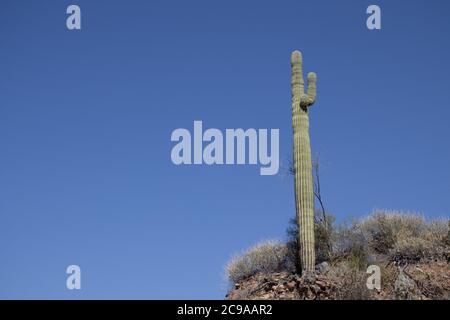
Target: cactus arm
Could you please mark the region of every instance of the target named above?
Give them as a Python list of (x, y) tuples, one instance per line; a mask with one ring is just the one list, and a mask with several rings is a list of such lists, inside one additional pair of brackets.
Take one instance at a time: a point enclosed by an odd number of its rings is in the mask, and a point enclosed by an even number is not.
[(316, 73), (312, 72), (311, 71), (308, 75), (308, 94), (307, 92), (308, 98), (311, 104), (309, 105), (313, 105), (315, 103), (316, 97), (316, 87), (317, 77)]
[(303, 108), (307, 108), (311, 106), (315, 103), (316, 97), (316, 85), (317, 77), (315, 73), (311, 71), (308, 75), (308, 87), (307, 94), (302, 96), (301, 101), (301, 107)]

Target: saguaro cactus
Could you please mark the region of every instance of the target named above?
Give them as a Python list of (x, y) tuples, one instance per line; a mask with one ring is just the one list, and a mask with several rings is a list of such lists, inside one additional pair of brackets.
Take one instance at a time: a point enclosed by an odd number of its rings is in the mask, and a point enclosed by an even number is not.
[(298, 51), (294, 51), (291, 56), (292, 78), (291, 82), (292, 100), (292, 122), (294, 138), (294, 164), (295, 186), (295, 197), (297, 222), (299, 226), (299, 238), (300, 250), (299, 254), (302, 270), (302, 275), (310, 275), (314, 272), (315, 262), (314, 214), (314, 203), (312, 169), (310, 140), (309, 133), (309, 125), (308, 108), (314, 104), (316, 96), (316, 73), (308, 73), (308, 84), (307, 93), (305, 93), (303, 76), (302, 71), (302, 54)]

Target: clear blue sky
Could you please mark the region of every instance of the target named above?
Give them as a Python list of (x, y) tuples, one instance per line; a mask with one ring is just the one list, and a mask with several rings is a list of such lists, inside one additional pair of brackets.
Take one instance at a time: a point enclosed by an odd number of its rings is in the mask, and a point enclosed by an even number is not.
[[(284, 237), (287, 222), (294, 213), (293, 184), (285, 169), (291, 155), (290, 52), (297, 48), (303, 52), (305, 72), (314, 71), (318, 73), (318, 99), (310, 114), (313, 153), (321, 153), (323, 193), (328, 209), (341, 220), (366, 215), (375, 208), (404, 209), (423, 213), (429, 217), (449, 217), (450, 147), (450, 89), (449, 1), (439, 0), (407, 1), (315, 1), (221, 1), (101, 1), (73, 0), (35, 1), (1, 0), (0, 13), (0, 298), (222, 298), (226, 291), (223, 268), (232, 255), (261, 240)], [(192, 128), (194, 120), (202, 120), (206, 128), (280, 128), (280, 159), (285, 165), (277, 176), (260, 176), (258, 166), (174, 166), (170, 159), (172, 129)], [(370, 31), (365, 27), (366, 7), (373, 3), (382, 7), (382, 31)], [(68, 31), (65, 25), (67, 5), (75, 3), (82, 8), (82, 31)], [(82, 268), (82, 291), (66, 290), (66, 267), (74, 263)]]

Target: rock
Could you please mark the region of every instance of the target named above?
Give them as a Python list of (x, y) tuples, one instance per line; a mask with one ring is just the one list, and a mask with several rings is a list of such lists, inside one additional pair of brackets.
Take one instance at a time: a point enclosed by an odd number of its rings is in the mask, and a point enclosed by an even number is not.
[(291, 281), (286, 284), (286, 285), (288, 289), (292, 290), (296, 288), (297, 283), (295, 281)]
[(322, 274), (322, 275), (327, 273), (329, 271), (329, 267), (330, 268), (328, 263), (327, 262), (323, 262), (315, 266), (316, 271), (318, 274)]
[(399, 274), (394, 284), (394, 291), (398, 298), (405, 299), (410, 299), (415, 293), (416, 285), (414, 281), (402, 270), (399, 270)]
[[(365, 294), (366, 290), (365, 282), (367, 276), (364, 271), (359, 272), (362, 274), (360, 286), (356, 285), (357, 281), (343, 273), (336, 274), (336, 270), (340, 270), (336, 265), (330, 266), (326, 274), (315, 274), (312, 282), (297, 274), (286, 272), (271, 274), (256, 274), (241, 281), (229, 291), (225, 299), (234, 300), (277, 300), (281, 299), (290, 300), (302, 300), (367, 299), (385, 300), (400, 299), (427, 299), (450, 300), (450, 266), (446, 260), (440, 261), (429, 261), (401, 268), (396, 264), (387, 265), (385, 271), (385, 277), (382, 283), (382, 290), (378, 291), (373, 290), (370, 294)], [(327, 264), (322, 264), (321, 270)]]
[(327, 283), (323, 281), (318, 280), (317, 282), (316, 280), (316, 285), (319, 286), (320, 289), (325, 289), (327, 287)]

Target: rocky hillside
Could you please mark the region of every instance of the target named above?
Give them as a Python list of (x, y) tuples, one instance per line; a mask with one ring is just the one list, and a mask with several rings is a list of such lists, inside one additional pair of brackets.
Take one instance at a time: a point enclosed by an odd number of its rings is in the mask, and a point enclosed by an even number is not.
[(286, 272), (280, 272), (268, 274), (259, 273), (235, 284), (233, 289), (227, 294), (226, 299), (235, 300), (312, 300), (365, 299), (385, 300), (400, 299), (420, 300), (441, 299), (450, 300), (450, 264), (446, 262), (428, 262), (430, 263), (409, 265), (405, 268), (401, 267), (389, 266), (384, 269), (385, 275), (382, 279), (381, 290), (370, 290), (365, 287), (365, 281), (359, 284), (353, 283), (349, 286), (349, 279), (344, 277), (340, 278), (336, 277), (332, 267), (326, 266), (325, 274), (317, 273), (315, 280), (311, 283), (306, 282), (298, 275)]
[[(377, 212), (366, 218), (349, 226), (316, 232), (316, 252), (319, 262), (316, 266), (315, 276), (307, 281), (297, 274), (298, 266), (295, 253), (298, 249), (298, 244), (294, 241), (299, 233), (290, 232), (293, 237), (286, 242), (270, 241), (261, 243), (233, 259), (227, 267), (231, 288), (225, 299), (263, 299), (267, 300), (280, 299), (310, 300), (345, 299), (359, 300), (408, 299), (420, 300), (437, 299), (450, 299), (450, 235), (449, 220), (426, 221), (422, 216), (392, 212)], [(379, 271), (381, 284), (379, 288), (368, 288), (366, 284), (368, 279), (372, 274), (368, 266), (375, 266)]]

